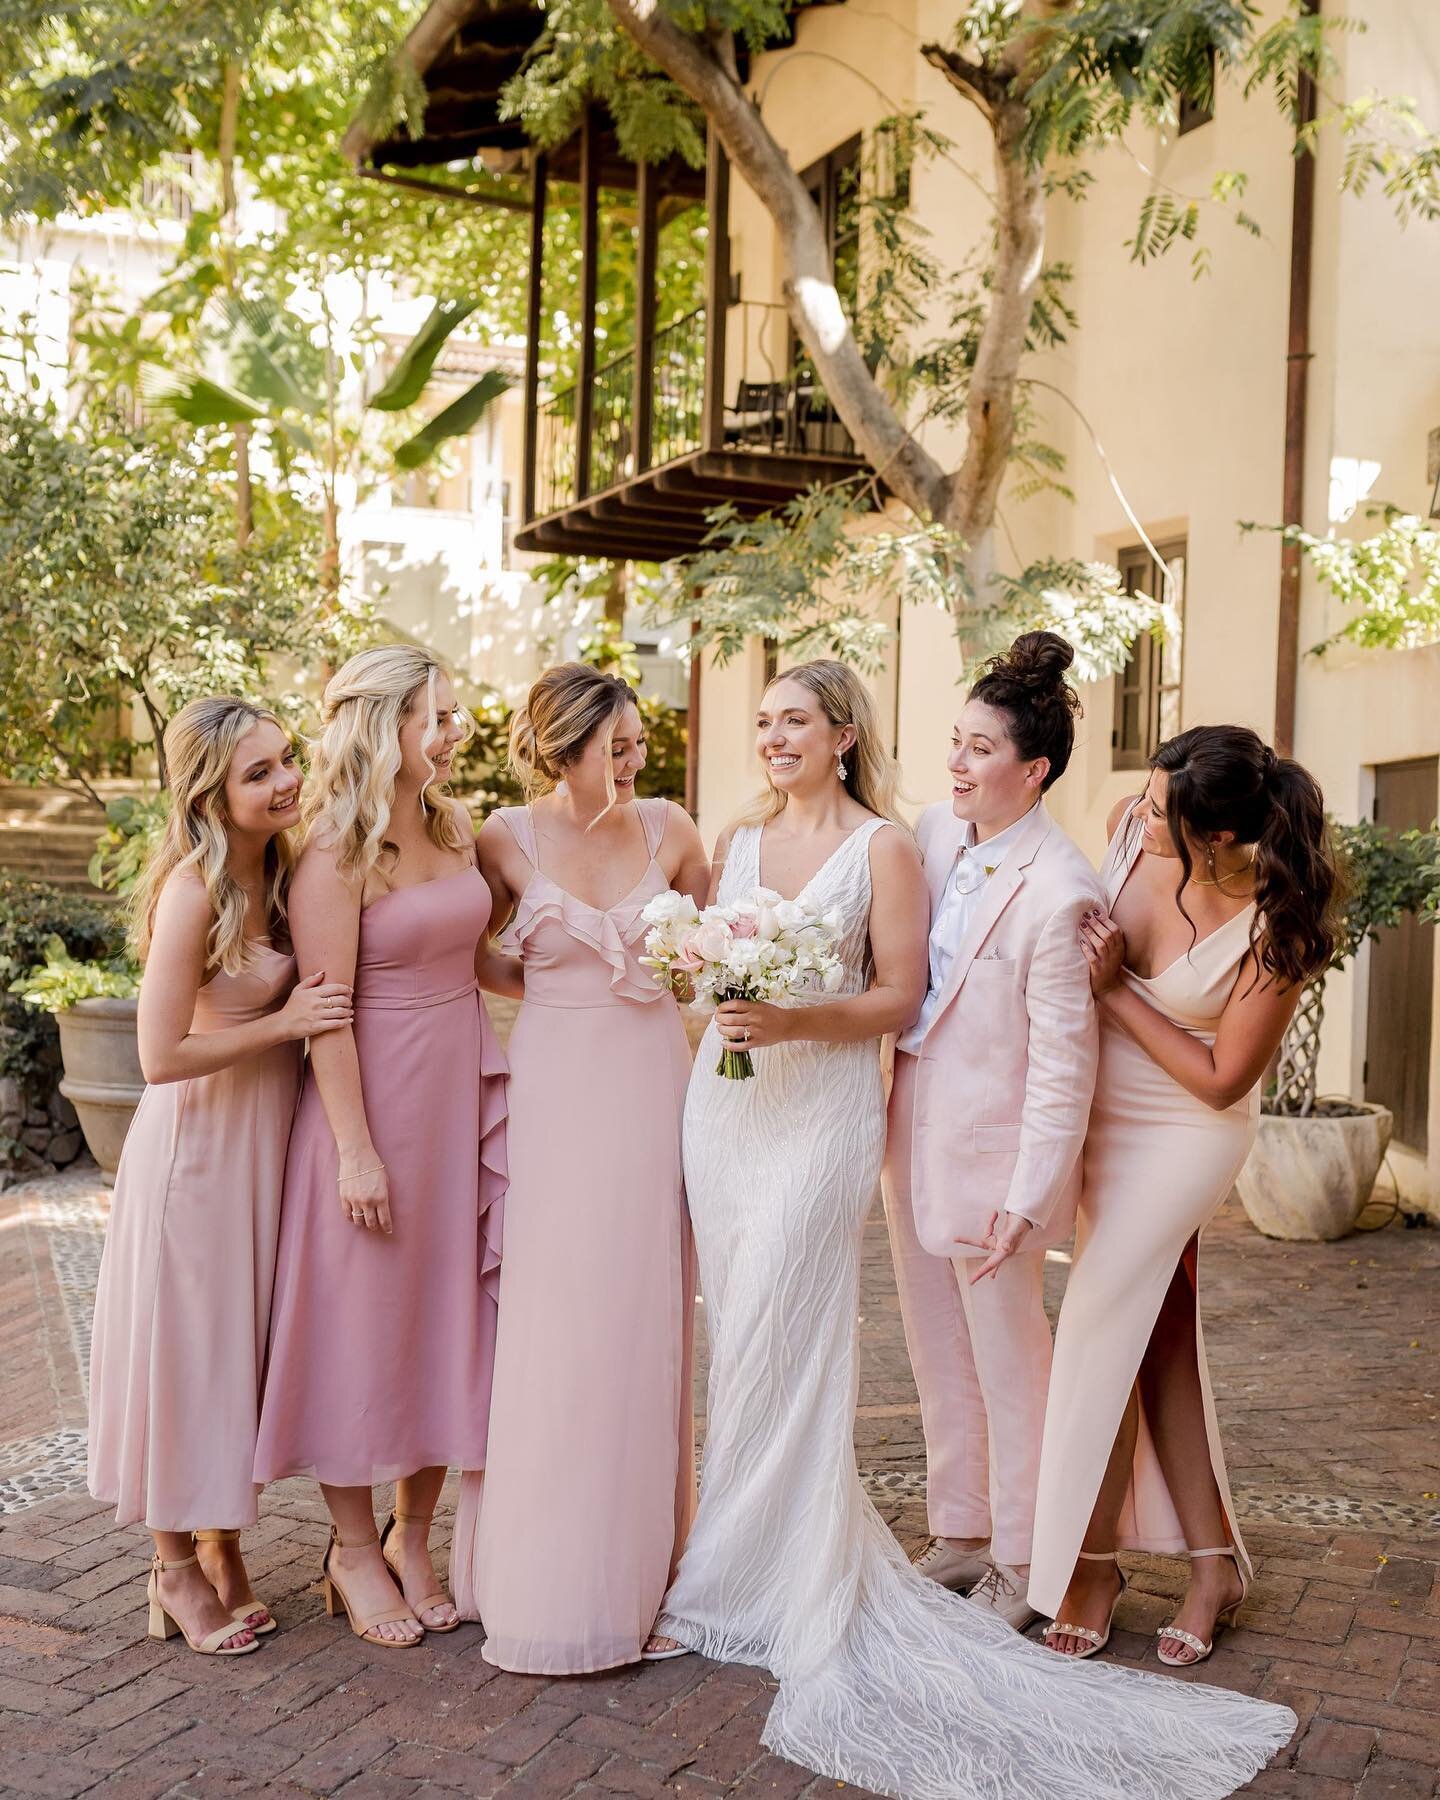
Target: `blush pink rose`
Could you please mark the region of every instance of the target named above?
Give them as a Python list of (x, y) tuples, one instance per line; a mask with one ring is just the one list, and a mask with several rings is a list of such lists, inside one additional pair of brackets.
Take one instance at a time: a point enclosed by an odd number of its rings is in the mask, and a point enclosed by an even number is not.
[(672, 959), (672, 970), (689, 974), (697, 972), (704, 967), (704, 958), (696, 951), (693, 940), (694, 932), (687, 932), (681, 941), (678, 954)]
[(730, 933), (732, 938), (738, 940), (754, 938), (758, 932), (758, 922), (756, 916), (742, 912), (730, 925)]

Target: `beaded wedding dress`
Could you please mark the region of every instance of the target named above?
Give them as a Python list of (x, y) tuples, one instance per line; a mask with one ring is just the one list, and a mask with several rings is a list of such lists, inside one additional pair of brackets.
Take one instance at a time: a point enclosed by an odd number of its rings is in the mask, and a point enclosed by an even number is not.
[[(886, 1126), (877, 1044), (787, 1043), (755, 1051), (756, 1078), (737, 1082), (716, 1074), (721, 1042), (712, 1022), (697, 1057), (685, 1109), (685, 1176), (698, 1249), (710, 1354), (708, 1425), (698, 1516), (656, 1629), (717, 1660), (764, 1665), (781, 1682), (763, 1737), (774, 1752), (828, 1776), (908, 1800), (1009, 1800), (1063, 1793), (1128, 1800), (1183, 1800), (1228, 1795), (1248, 1781), (1289, 1738), (1296, 1720), (1289, 1710), (1206, 1685), (1058, 1656), (914, 1571), (860, 1487), (853, 1453), (861, 1233), (880, 1175)], [(840, 916), (848, 995), (868, 983), (869, 840), (885, 823), (877, 818), (852, 833), (806, 886), (805, 897)], [(717, 898), (725, 905), (759, 885), (759, 827), (735, 831)]]

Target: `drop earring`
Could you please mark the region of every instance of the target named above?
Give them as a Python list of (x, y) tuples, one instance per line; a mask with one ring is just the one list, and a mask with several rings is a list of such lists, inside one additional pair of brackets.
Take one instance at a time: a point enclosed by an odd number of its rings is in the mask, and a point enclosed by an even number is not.
[(837, 750), (837, 774), (838, 778), (843, 784), (847, 779), (847, 772), (844, 761), (843, 752)]

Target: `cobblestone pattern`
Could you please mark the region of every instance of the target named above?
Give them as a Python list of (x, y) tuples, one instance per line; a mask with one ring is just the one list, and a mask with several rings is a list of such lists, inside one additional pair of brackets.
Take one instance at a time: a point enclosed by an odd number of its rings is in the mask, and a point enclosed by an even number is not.
[[(474, 1625), (403, 1655), (362, 1645), (322, 1611), (316, 1580), (327, 1527), (316, 1491), (297, 1481), (272, 1489), (248, 1548), (255, 1584), (283, 1625), (253, 1658), (210, 1662), (145, 1637), (144, 1540), (76, 1493), (0, 1517), (0, 1794), (152, 1796), (502, 1796), (509, 1800), (733, 1794), (759, 1800), (838, 1794), (841, 1786), (765, 1754), (758, 1741), (774, 1687), (762, 1672), (687, 1660), (557, 1682), (498, 1673), (483, 1662)], [(1440, 1793), (1440, 1365), (1440, 1235), (1396, 1228), (1327, 1247), (1268, 1244), (1230, 1213), (1207, 1236), (1203, 1265), (1208, 1344), (1237, 1494), (1260, 1575), (1243, 1620), (1197, 1676), (1288, 1702), (1301, 1718), (1295, 1741), (1247, 1792), (1309, 1800), (1430, 1800)], [(0, 1438), (0, 1477), (19, 1479), (8, 1458), (15, 1443), (48, 1444), (55, 1465), (79, 1454), (84, 1401), (66, 1303), (82, 1305), (101, 1196), (91, 1171), (0, 1196)], [(856, 1451), (872, 1495), (907, 1545), (923, 1540), (923, 1446), (881, 1220), (867, 1234), (861, 1327), (864, 1353)], [(1135, 1557), (1114, 1643), (1121, 1659), (1144, 1659), (1183, 1579), (1175, 1560)], [(1063, 1254), (1048, 1269), (1052, 1304), (1063, 1286)], [(448, 1531), (452, 1488), (438, 1521)]]

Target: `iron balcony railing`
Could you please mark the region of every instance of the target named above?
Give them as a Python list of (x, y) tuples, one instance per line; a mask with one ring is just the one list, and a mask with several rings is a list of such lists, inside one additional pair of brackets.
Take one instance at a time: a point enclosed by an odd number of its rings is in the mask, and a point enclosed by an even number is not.
[[(784, 318), (784, 308), (747, 303), (739, 308), (741, 329), (730, 362), (742, 365), (723, 414), (723, 448), (739, 452), (854, 457), (854, 445), (811, 369), (796, 357), (782, 375), (765, 348), (767, 319), (756, 332), (748, 328), (751, 310)], [(700, 307), (655, 334), (651, 367), (651, 422), (648, 467), (659, 467), (702, 448), (705, 378), (706, 314)], [(592, 377), (587, 492), (601, 494), (638, 474), (634, 436), (635, 350), (630, 349), (597, 368)], [(562, 511), (579, 497), (578, 386), (572, 383), (545, 403), (538, 416), (536, 488), (537, 517)]]

